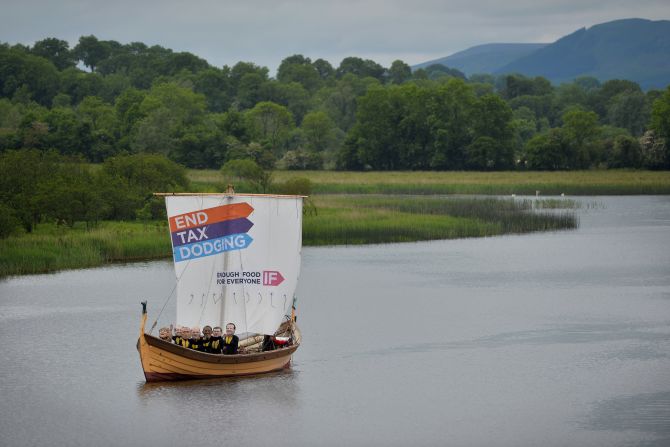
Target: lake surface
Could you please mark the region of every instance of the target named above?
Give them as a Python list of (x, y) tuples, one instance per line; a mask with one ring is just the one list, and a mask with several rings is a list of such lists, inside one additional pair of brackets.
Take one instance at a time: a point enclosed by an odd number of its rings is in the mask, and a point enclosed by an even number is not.
[[(0, 357), (0, 446), (233, 445), (246, 446), (383, 445), (524, 446), (670, 446), (670, 196), (653, 197), (589, 197), (577, 199), (586, 205), (577, 211), (581, 224), (579, 230), (486, 238), (353, 247), (305, 248), (298, 297), (299, 324), (304, 338), (291, 370), (264, 377), (145, 385), (135, 345), (141, 317), (139, 301), (148, 298), (150, 322), (174, 286), (173, 268), (170, 262), (153, 262), (14, 278), (0, 281), (0, 336), (4, 342)], [(173, 306), (168, 305), (164, 322), (174, 315)]]

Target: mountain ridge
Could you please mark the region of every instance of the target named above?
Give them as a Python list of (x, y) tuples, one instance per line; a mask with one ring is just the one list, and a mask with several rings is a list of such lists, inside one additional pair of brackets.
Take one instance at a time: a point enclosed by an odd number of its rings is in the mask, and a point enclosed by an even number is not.
[(458, 69), (470, 75), (476, 72), (463, 68), (485, 67), (484, 73), (500, 75), (516, 73), (528, 76), (543, 76), (556, 85), (583, 76), (593, 76), (602, 82), (611, 79), (626, 79), (638, 82), (643, 89), (662, 88), (670, 84), (670, 20), (653, 20), (638, 18), (616, 20), (578, 29), (549, 44), (509, 44), (488, 44), (475, 46), (449, 56), (420, 64), (413, 68), (421, 68), (436, 62)]

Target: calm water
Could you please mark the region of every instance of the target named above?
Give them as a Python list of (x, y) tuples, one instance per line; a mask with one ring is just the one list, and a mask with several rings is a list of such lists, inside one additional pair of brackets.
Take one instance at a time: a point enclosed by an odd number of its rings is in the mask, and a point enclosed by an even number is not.
[(135, 347), (142, 299), (149, 299), (150, 318), (155, 316), (174, 283), (171, 263), (155, 262), (0, 280), (0, 336), (4, 342), (0, 357), (0, 445), (70, 446), (279, 445), (627, 446), (670, 446), (670, 197), (604, 197), (579, 199), (599, 206), (580, 210), (580, 230), (529, 235), (377, 246), (305, 249), (299, 293), (299, 322), (305, 339), (290, 371), (259, 378), (145, 385)]

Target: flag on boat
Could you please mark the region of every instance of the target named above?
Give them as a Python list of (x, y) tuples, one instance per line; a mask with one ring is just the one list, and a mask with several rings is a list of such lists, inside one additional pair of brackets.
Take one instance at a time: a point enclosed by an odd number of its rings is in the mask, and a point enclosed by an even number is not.
[(291, 307), (300, 269), (302, 238), (302, 196), (221, 195), (169, 195), (165, 197), (172, 243), (175, 272), (177, 283), (177, 303), (176, 324), (189, 327), (206, 325), (223, 327), (230, 322), (235, 323), (238, 333), (274, 334)]

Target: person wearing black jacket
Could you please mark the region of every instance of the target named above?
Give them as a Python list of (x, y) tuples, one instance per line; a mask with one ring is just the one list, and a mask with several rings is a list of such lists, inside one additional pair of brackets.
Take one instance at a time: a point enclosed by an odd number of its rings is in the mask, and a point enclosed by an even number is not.
[(202, 331), (203, 337), (200, 338), (199, 351), (207, 353), (211, 353), (212, 329), (210, 325), (205, 325)]
[(217, 326), (213, 328), (212, 335), (209, 347), (209, 352), (213, 354), (222, 354), (222, 350), (224, 341), (222, 337), (222, 328)]
[(238, 353), (238, 348), (239, 338), (235, 335), (234, 335), (236, 328), (235, 324), (229, 322), (226, 326), (226, 333), (224, 338), (223, 336), (222, 353), (225, 355), (233, 355)]

